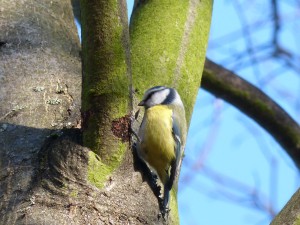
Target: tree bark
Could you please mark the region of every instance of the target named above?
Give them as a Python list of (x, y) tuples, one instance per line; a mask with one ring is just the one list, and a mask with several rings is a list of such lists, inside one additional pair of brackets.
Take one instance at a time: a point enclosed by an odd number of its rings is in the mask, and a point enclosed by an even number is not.
[[(130, 82), (129, 39), (126, 0), (115, 1), (111, 0), (93, 1), (88, 1), (82, 0), (80, 4), (81, 8), (82, 36), (83, 79), (82, 101), (83, 133), (83, 139), (84, 145), (88, 147), (101, 157), (102, 162), (110, 164), (114, 154), (121, 154), (129, 147), (125, 143), (129, 141), (128, 129), (123, 131), (123, 134), (117, 134), (115, 129), (112, 124), (114, 120), (119, 120), (121, 117), (128, 118), (131, 111), (129, 83)], [(122, 125), (128, 127), (125, 118)]]
[[(173, 87), (177, 89), (184, 103), (188, 124), (190, 120), (195, 100), (199, 89), (205, 57), (211, 18), (212, 8), (213, 1), (209, 0), (198, 1), (200, 0), (178, 1), (161, 0), (145, 1), (141, 0), (135, 2), (133, 13), (130, 22), (130, 28), (131, 54), (133, 85), (137, 99), (141, 100), (144, 91), (151, 87), (158, 85), (163, 85)], [(170, 224), (179, 224), (179, 219), (177, 201), (177, 183), (176, 181), (171, 192), (170, 213), (168, 220)], [(137, 129), (139, 123), (132, 125)], [(137, 101), (132, 105), (137, 105)], [(142, 117), (137, 121), (140, 122)]]
[[(4, 1), (1, 10), (0, 58), (1, 106), (0, 152), (1, 156), (0, 173), (0, 212), (1, 224), (109, 224), (164, 224), (168, 222), (158, 217), (159, 210), (157, 196), (158, 189), (151, 189), (153, 183), (143, 181), (140, 173), (135, 171), (143, 166), (138, 161), (134, 161), (132, 153), (128, 150), (128, 114), (132, 106), (131, 100), (128, 37), (126, 33), (124, 16), (126, 12), (123, 1), (118, 1), (117, 8), (114, 1), (109, 4), (116, 10), (113, 18), (118, 20), (121, 29), (115, 29), (115, 23), (109, 23), (102, 27), (96, 25), (100, 15), (109, 21), (110, 15), (106, 18), (102, 8), (96, 10), (86, 2), (82, 1), (83, 24), (94, 36), (85, 36), (86, 29), (83, 36), (84, 47), (83, 54), (85, 75), (88, 73), (102, 76), (85, 77), (83, 87), (87, 87), (83, 93), (84, 128), (95, 125), (87, 119), (99, 114), (101, 122), (105, 123), (102, 128), (96, 120), (96, 134), (100, 134), (102, 143), (93, 149), (96, 155), (82, 145), (80, 109), (81, 78), (80, 71), (79, 44), (69, 1), (24, 1), (20, 2)], [(181, 80), (180, 69), (185, 61), (185, 57), (178, 58), (177, 79)], [(112, 36), (101, 37), (98, 29), (112, 31)], [(204, 4), (205, 9), (211, 12), (211, 4)], [(195, 25), (199, 23), (200, 15), (196, 13)], [(192, 45), (192, 41), (185, 41), (182, 52), (188, 44)], [(82, 139), (92, 137), (99, 138), (93, 133)], [(115, 39), (116, 43), (111, 46), (108, 44)], [(106, 37), (108, 43), (100, 44)], [(96, 50), (96, 55), (91, 56), (92, 50)], [(202, 12), (198, 4), (196, 11)], [(172, 217), (173, 224), (179, 222)], [(95, 22), (95, 29), (90, 25)], [(115, 151), (116, 147), (123, 151)], [(207, 33), (209, 26), (205, 26)], [(197, 70), (201, 71), (201, 64)], [(85, 143), (98, 143), (93, 141)], [(118, 109), (113, 108), (118, 104)], [(207, 40), (207, 34), (203, 40)]]
[(300, 189), (298, 189), (298, 191), (293, 195), (289, 201), (279, 213), (273, 220), (270, 225), (296, 225), (300, 224), (300, 203), (299, 205), (300, 199)]
[(188, 123), (190, 120), (194, 103), (199, 89), (205, 58), (212, 11), (212, 0), (206, 0), (204, 1), (194, 0), (176, 2), (164, 1), (142, 1), (136, 1), (130, 23), (130, 34), (132, 58), (133, 83), (138, 99), (141, 99), (144, 91), (149, 88), (156, 85), (165, 85), (175, 87), (179, 92), (185, 105)]
[[(69, 1), (36, 1), (32, 0), (16, 1), (2, 0), (0, 16), (0, 107), (0, 217), (0, 224), (36, 224), (61, 221), (59, 212), (56, 216), (48, 211), (52, 196), (45, 200), (45, 196), (50, 194), (50, 189), (42, 186), (39, 174), (49, 165), (47, 157), (40, 154), (47, 140), (63, 134), (62, 128), (77, 128), (80, 124), (80, 101), (81, 73), (79, 53), (79, 42)], [(53, 207), (52, 212), (58, 209)]]
[[(181, 94), (187, 107), (188, 118), (190, 118), (193, 104), (201, 77), (202, 65), (204, 59), (211, 9), (211, 1), (187, 1), (178, 7), (166, 1), (136, 1), (131, 28), (134, 85), (136, 96), (131, 96), (130, 60), (125, 27), (124, 8), (118, 8), (121, 18), (118, 23), (122, 24), (122, 28), (119, 32), (119, 51), (121, 68), (114, 78), (120, 83), (117, 89), (108, 90), (116, 82), (107, 82), (108, 76), (104, 80), (108, 86), (104, 90), (116, 97), (107, 105), (112, 105), (124, 100), (123, 107), (116, 113), (109, 116), (109, 123), (101, 134), (108, 132), (125, 150), (114, 154), (113, 148), (105, 147), (103, 151), (108, 151), (109, 157), (94, 154), (82, 145), (80, 106), (81, 108), (81, 70), (79, 53), (80, 49), (77, 33), (69, 0), (48, 0), (36, 1), (32, 0), (16, 1), (2, 0), (0, 12), (0, 206), (0, 224), (134, 224), (164, 224), (168, 222), (157, 218), (159, 211), (158, 202), (155, 196), (159, 190), (151, 190), (152, 182), (144, 182), (139, 171), (143, 166), (138, 160), (134, 160), (127, 143), (122, 143), (122, 138), (128, 135), (127, 131), (128, 117), (124, 117), (131, 109), (131, 99), (136, 102), (148, 87), (158, 84), (170, 85), (177, 88)], [(225, 76), (215, 77), (216, 74), (231, 73), (209, 61), (203, 76), (203, 87), (238, 106), (255, 119), (258, 114), (247, 112), (248, 106), (239, 106), (239, 101), (253, 106), (261, 105), (261, 98), (268, 109), (257, 107), (265, 117), (257, 120), (260, 124), (268, 123), (267, 129), (271, 134), (273, 129), (278, 130), (274, 136), (287, 149), (291, 149), (290, 154), (297, 164), (298, 144), (299, 137), (289, 131), (299, 129), (284, 123), (290, 121), (285, 113), (278, 114), (277, 106), (268, 105), (269, 100), (259, 94), (256, 100), (248, 94), (239, 95), (231, 81), (230, 88), (219, 88), (232, 78)], [(299, 190), (271, 224), (295, 224), (299, 215)], [(178, 224), (177, 206), (174, 200), (169, 223)], [(84, 58), (92, 65), (97, 64), (94, 58)], [(94, 107), (93, 98), (88, 104), (87, 110)], [(101, 58), (101, 62), (114, 63), (108, 60)], [(278, 133), (281, 124), (284, 129)], [(98, 47), (93, 45), (88, 48)], [(91, 82), (92, 86), (97, 83)]]

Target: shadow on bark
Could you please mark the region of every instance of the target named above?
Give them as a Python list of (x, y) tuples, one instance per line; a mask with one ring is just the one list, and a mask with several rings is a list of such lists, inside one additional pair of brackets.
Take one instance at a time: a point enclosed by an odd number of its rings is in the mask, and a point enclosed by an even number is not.
[[(99, 189), (89, 182), (87, 178), (89, 149), (82, 146), (81, 130), (75, 128), (58, 130), (40, 129), (6, 123), (0, 123), (0, 216), (0, 224), (107, 224), (111, 223), (116, 224), (164, 224), (163, 220), (157, 218), (159, 211), (157, 200), (149, 189), (148, 175), (143, 183), (140, 174), (137, 170), (143, 170), (139, 162), (132, 158), (132, 153), (128, 151), (124, 159), (124, 163), (108, 178), (103, 188)], [(160, 189), (156, 189), (156, 197)]]

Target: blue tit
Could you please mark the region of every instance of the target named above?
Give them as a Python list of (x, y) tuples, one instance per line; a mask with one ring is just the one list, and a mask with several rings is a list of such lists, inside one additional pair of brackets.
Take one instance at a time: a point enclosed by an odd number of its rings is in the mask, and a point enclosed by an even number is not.
[(175, 89), (162, 86), (155, 86), (146, 91), (142, 100), (138, 105), (140, 106), (144, 106), (145, 112), (138, 134), (140, 140), (137, 146), (137, 152), (140, 158), (144, 160), (150, 168), (154, 169), (164, 186), (163, 203), (163, 211), (166, 212), (169, 201), (169, 193), (172, 188), (174, 180), (178, 174), (183, 153), (186, 137), (186, 122), (184, 105), (178, 93)]

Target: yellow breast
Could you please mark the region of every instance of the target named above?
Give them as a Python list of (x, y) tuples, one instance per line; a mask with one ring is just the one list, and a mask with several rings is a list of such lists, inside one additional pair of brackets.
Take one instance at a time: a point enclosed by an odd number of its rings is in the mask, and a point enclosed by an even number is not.
[(169, 168), (170, 164), (175, 158), (175, 152), (174, 148), (175, 146), (175, 142), (172, 133), (172, 110), (167, 107), (168, 106), (159, 105), (150, 108), (146, 110), (145, 114), (144, 123), (141, 128), (143, 135), (139, 137), (141, 137), (140, 153), (142, 157), (146, 161), (156, 170), (162, 182), (166, 182), (166, 172)]

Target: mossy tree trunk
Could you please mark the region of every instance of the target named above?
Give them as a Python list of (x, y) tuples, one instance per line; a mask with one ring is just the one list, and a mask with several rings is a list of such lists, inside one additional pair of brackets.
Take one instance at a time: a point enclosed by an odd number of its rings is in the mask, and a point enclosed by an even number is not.
[[(148, 88), (155, 85), (165, 85), (177, 88), (181, 94), (186, 107), (188, 120), (190, 119), (193, 105), (199, 86), (204, 62), (212, 9), (212, 0), (201, 1), (196, 0), (186, 1), (136, 1), (131, 23), (130, 36), (131, 47), (129, 51), (129, 39), (126, 13), (124, 1), (87, 1), (81, 0), (81, 16), (83, 56), (83, 93), (82, 97), (83, 133), (83, 143), (94, 151), (89, 156), (88, 180), (102, 190), (113, 181), (115, 187), (110, 191), (110, 195), (119, 200), (121, 194), (118, 187), (123, 187), (122, 194), (126, 196), (134, 196), (130, 187), (136, 186), (139, 190), (132, 201), (123, 202), (126, 209), (123, 213), (129, 216), (138, 214), (139, 220), (152, 224), (165, 223), (163, 219), (157, 220), (158, 208), (158, 201), (147, 184), (140, 185), (140, 176), (133, 171), (132, 154), (125, 150), (130, 148), (128, 131), (130, 124), (130, 114), (137, 109), (131, 107), (136, 98), (140, 99), (143, 92)], [(171, 211), (168, 222), (175, 224), (179, 223), (176, 198), (172, 198)], [(124, 172), (124, 165), (128, 176), (119, 177), (120, 167)], [(136, 122), (132, 128), (137, 129)], [(138, 93), (134, 97), (133, 93)], [(129, 52), (132, 57), (131, 61)]]
[(128, 25), (126, 1), (103, 0), (101, 1), (81, 0), (82, 43), (83, 73), (82, 107), (83, 125), (83, 137), (84, 145), (88, 147), (98, 154), (105, 163), (110, 164), (112, 160), (112, 155), (121, 153), (128, 145), (122, 146), (122, 141), (128, 141), (129, 137), (126, 129), (121, 139), (115, 132), (113, 125), (113, 121), (128, 116), (131, 110), (130, 105), (129, 84), (130, 78)]
[[(187, 121), (190, 121), (194, 103), (198, 92), (201, 80), (201, 76), (204, 65), (210, 25), (213, 1), (209, 0), (172, 1), (168, 0), (159, 0), (155, 1), (136, 1), (130, 23), (130, 35), (132, 58), (131, 57), (132, 67), (133, 86), (137, 94), (137, 98), (141, 99), (144, 91), (152, 86), (161, 85), (173, 87), (177, 89), (182, 98), (186, 111)], [(177, 200), (176, 199), (177, 189), (176, 184), (171, 196), (171, 208), (169, 220), (170, 224), (179, 224)]]
[(130, 23), (130, 31), (132, 59), (133, 85), (138, 91), (138, 98), (140, 99), (144, 91), (148, 88), (157, 85), (165, 85), (177, 88), (183, 100), (186, 110), (188, 123), (190, 120), (194, 103), (199, 89), (205, 58), (211, 19), (213, 0), (170, 1), (166, 0), (160, 1), (137, 1), (132, 17)]
[(125, 153), (129, 148), (129, 137), (128, 129), (130, 125), (130, 112), (132, 111), (130, 93), (130, 84), (131, 80), (129, 54), (129, 39), (127, 13), (126, 1), (101, 0), (89, 1), (80, 0), (81, 12), (82, 38), (83, 85), (82, 94), (83, 144), (91, 149), (90, 155), (89, 180), (99, 187), (103, 187), (104, 183), (114, 170), (119, 167), (124, 157)]
[[(210, 21), (212, 2), (208, 0), (204, 1), (148, 1), (137, 5), (131, 29), (133, 64), (130, 63), (129, 38), (125, 1), (81, 1), (83, 32), (83, 90), (82, 94), (83, 144), (80, 130), (81, 120), (80, 112), (81, 76), (79, 53), (79, 43), (69, 1), (42, 0), (8, 1), (2, 0), (0, 19), (0, 58), (1, 111), (0, 138), (0, 224), (109, 224), (163, 224), (167, 222), (157, 218), (159, 211), (158, 202), (147, 182), (143, 182), (141, 173), (136, 171), (138, 166), (130, 150), (128, 129), (134, 98), (131, 86), (138, 90), (136, 98), (140, 98), (143, 91), (150, 86), (161, 84), (176, 87), (186, 102), (189, 119), (200, 81)], [(162, 29), (170, 29), (170, 36), (154, 28), (155, 24), (142, 15), (152, 15), (159, 17), (162, 22), (156, 25)], [(177, 207), (173, 197), (173, 206), (169, 220), (173, 225), (178, 223)], [(145, 51), (147, 47), (157, 53), (150, 59), (138, 55), (140, 51)], [(152, 42), (142, 42), (144, 36), (137, 33), (146, 31), (147, 22), (151, 27), (146, 37)], [(166, 41), (165, 51), (162, 51), (163, 44), (151, 45), (161, 38)], [(131, 66), (135, 68), (133, 72), (135, 83), (131, 81)], [(143, 75), (139, 73), (139, 67), (148, 72)], [(160, 5), (167, 13), (158, 10)], [(174, 18), (174, 23), (169, 23), (169, 18)]]
[[(36, 0), (14, 1), (2, 0), (0, 12), (0, 211), (0, 224), (123, 224), (162, 224), (166, 221), (157, 219), (158, 203), (150, 187), (136, 170), (139, 166), (134, 162), (128, 143), (128, 116), (136, 99), (140, 99), (144, 90), (154, 85), (166, 85), (176, 87), (182, 96), (187, 108), (188, 120), (191, 115), (192, 107), (200, 81), (210, 20), (212, 1), (137, 1), (131, 23), (132, 64), (130, 64), (126, 12), (123, 1), (114, 2), (102, 1), (108, 11), (86, 4), (83, 12), (86, 28), (85, 32), (94, 32), (93, 36), (83, 37), (86, 47), (83, 52), (85, 73), (93, 75), (84, 80), (84, 86), (87, 91), (83, 93), (85, 128), (96, 127), (91, 135), (87, 135), (86, 143), (93, 151), (82, 146), (80, 127), (81, 73), (78, 38), (69, 1), (65, 0)], [(297, 224), (299, 216), (299, 190), (271, 224)], [(178, 221), (177, 207), (173, 197), (172, 209), (169, 222), (175, 225)], [(106, 31), (107, 38), (99, 39), (99, 30)], [(207, 71), (211, 72), (215, 68), (207, 65)], [(133, 85), (130, 79), (132, 65)], [(130, 92), (132, 84), (135, 91)], [(219, 96), (226, 96), (226, 92)], [(99, 126), (103, 122), (105, 126)]]

